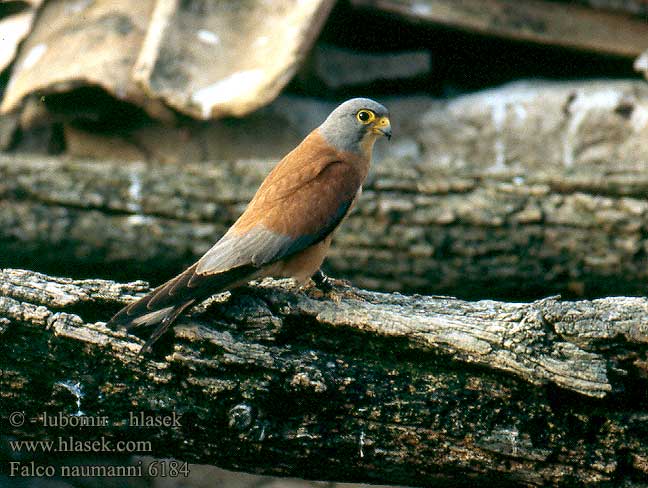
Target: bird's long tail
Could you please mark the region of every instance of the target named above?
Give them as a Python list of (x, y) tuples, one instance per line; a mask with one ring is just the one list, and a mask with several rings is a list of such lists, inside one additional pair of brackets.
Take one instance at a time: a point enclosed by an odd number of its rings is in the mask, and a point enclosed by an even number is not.
[(106, 325), (114, 329), (121, 327), (128, 329), (159, 324), (155, 329), (142, 348), (140, 354), (149, 351), (153, 343), (161, 337), (173, 324), (181, 313), (190, 307), (201, 302), (208, 297), (231, 287), (238, 286), (254, 278), (255, 269), (250, 266), (244, 266), (236, 268), (214, 275), (201, 275), (196, 273), (196, 263), (182, 273), (161, 285), (139, 300), (128, 305), (119, 311)]

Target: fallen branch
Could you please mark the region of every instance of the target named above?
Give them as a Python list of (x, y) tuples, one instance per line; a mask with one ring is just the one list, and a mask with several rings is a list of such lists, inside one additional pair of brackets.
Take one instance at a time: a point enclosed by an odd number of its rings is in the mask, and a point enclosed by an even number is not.
[[(79, 438), (148, 439), (153, 443), (153, 454), (241, 470), (313, 478), (415, 485), (461, 486), (489, 481), (527, 486), (545, 484), (598, 486), (604, 482), (632, 485), (648, 475), (648, 358), (648, 299), (615, 297), (591, 301), (564, 302), (555, 297), (524, 304), (489, 301), (467, 302), (451, 298), (392, 295), (347, 288), (337, 290), (339, 301), (325, 299), (317, 291), (295, 292), (284, 282), (269, 282), (218, 296), (182, 320), (151, 357), (137, 357), (141, 339), (105, 328), (103, 322), (120, 307), (148, 289), (147, 284), (55, 278), (32, 272), (7, 269), (0, 273), (0, 336), (2, 419), (12, 411), (24, 411), (29, 419), (42, 417), (44, 411), (109, 418), (109, 426), (74, 431)], [(70, 430), (45, 428), (39, 421), (4, 431), (3, 436), (44, 439)], [(180, 416), (179, 426), (129, 429), (130, 415)]]
[[(592, 176), (590, 166), (560, 175), (535, 173), (522, 179), (513, 172), (492, 176), (457, 176), (437, 172), (418, 176), (378, 167), (355, 212), (337, 234), (326, 265), (333, 276), (348, 278), (359, 285), (372, 289), (422, 291), (431, 290), (468, 297), (499, 296), (518, 297), (565, 293), (597, 295), (644, 293), (648, 272), (641, 249), (648, 247), (645, 231), (646, 200), (633, 196), (646, 193), (648, 177), (643, 170), (613, 174), (604, 168)], [(66, 263), (75, 262), (75, 273), (121, 279), (137, 276), (158, 282), (184, 269), (207, 250), (240, 214), (273, 161), (159, 166), (136, 163), (89, 162), (0, 157), (0, 267), (34, 267), (63, 275)]]

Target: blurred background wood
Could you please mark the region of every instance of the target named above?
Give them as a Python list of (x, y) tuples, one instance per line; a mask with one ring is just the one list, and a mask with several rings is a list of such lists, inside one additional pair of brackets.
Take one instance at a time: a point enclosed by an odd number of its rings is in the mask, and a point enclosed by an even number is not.
[[(459, 2), (451, 0), (351, 0), (355, 5), (374, 8), (403, 16), (418, 22), (426, 22), (454, 27), (484, 34), (534, 42), (582, 49), (624, 56), (638, 56), (648, 44), (648, 26), (642, 19), (622, 13), (617, 1), (617, 10), (593, 9), (580, 5), (576, 2), (556, 2), (541, 0), (464, 0)], [(598, 7), (607, 6), (601, 1)]]
[[(369, 288), (473, 297), (537, 298), (554, 292), (570, 296), (646, 293), (647, 259), (648, 174), (644, 163), (648, 158), (648, 86), (641, 82), (515, 84), (442, 103), (420, 98), (395, 100), (391, 105), (399, 140), (382, 147), (356, 211), (340, 230), (326, 265), (330, 273)], [(270, 168), (311, 126), (306, 117), (328, 112), (329, 106), (283, 97), (261, 117), (229, 126), (229, 151), (224, 160), (190, 163), (168, 150), (169, 163), (86, 161), (19, 156), (0, 157), (0, 245), (8, 251), (0, 259), (0, 266), (19, 266), (94, 277), (139, 277), (160, 282), (175, 273), (205, 252), (239, 215)], [(283, 124), (294, 128), (293, 136), (278, 140), (272, 128)], [(257, 133), (258, 150), (242, 141), (247, 130)], [(274, 147), (275, 158), (261, 158), (262, 148)], [(196, 146), (200, 148), (202, 133), (189, 131)], [(151, 128), (146, 136), (152, 141), (164, 139)], [(188, 143), (185, 150), (202, 152)], [(90, 137), (87, 144), (100, 145)]]

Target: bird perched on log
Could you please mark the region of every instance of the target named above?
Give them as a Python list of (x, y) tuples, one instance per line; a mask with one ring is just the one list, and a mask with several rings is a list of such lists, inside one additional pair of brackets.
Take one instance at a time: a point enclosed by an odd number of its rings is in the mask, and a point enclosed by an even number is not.
[(392, 137), (388, 109), (371, 99), (355, 98), (341, 104), (294, 149), (279, 162), (264, 180), (244, 212), (220, 240), (195, 263), (183, 272), (155, 289), (146, 296), (122, 309), (108, 322), (107, 326), (131, 328), (159, 324), (142, 348), (143, 353), (169, 328), (183, 311), (214, 294), (243, 285), (252, 280), (268, 277), (292, 277), (302, 286), (310, 277), (323, 290), (331, 287), (320, 267), (328, 250), (334, 232), (348, 214), (358, 197), (369, 169), (374, 143), (381, 136)]

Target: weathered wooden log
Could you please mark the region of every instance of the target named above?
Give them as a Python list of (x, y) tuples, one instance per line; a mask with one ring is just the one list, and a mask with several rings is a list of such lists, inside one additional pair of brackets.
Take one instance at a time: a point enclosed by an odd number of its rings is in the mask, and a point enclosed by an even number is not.
[[(648, 171), (648, 86), (643, 82), (602, 82), (598, 83), (520, 83), (444, 102), (423, 98), (386, 101), (392, 111), (396, 134), (392, 144), (375, 148), (385, 156), (375, 162), (356, 211), (341, 228), (327, 263), (329, 272), (367, 288), (478, 297), (534, 298), (556, 293), (588, 296), (645, 294), (648, 277)], [(169, 164), (31, 159), (26, 157), (0, 158), (0, 266), (38, 269), (52, 273), (129, 280), (139, 278), (160, 282), (190, 263), (210, 247), (239, 214), (276, 159), (252, 161), (237, 157), (233, 148), (232, 161)], [(283, 100), (282, 110), (300, 120), (313, 109), (327, 113), (311, 101)], [(294, 123), (305, 130), (318, 122)]]
[[(73, 88), (100, 86), (114, 97), (140, 106), (154, 117), (163, 120), (174, 120), (174, 116), (162, 102), (194, 117), (205, 119), (250, 113), (274, 99), (291, 78), (317, 36), (333, 4), (332, 0), (318, 0), (295, 5), (251, 1), (241, 8), (210, 3), (194, 8), (186, 8), (172, 0), (143, 0), (136, 5), (113, 0), (109, 2), (80, 3), (73, 6), (47, 2), (40, 9), (32, 31), (30, 19), (25, 28), (29, 35), (20, 47), (4, 97), (0, 104), (0, 112), (8, 113), (17, 110), (24, 98), (33, 94), (68, 92)], [(17, 43), (9, 37), (7, 51)], [(241, 46), (253, 47), (240, 54)], [(273, 29), (274, 25), (283, 25), (284, 29)], [(92, 42), (101, 36), (103, 43)]]
[[(598, 10), (577, 4), (582, 2), (555, 2), (539, 0), (466, 0), (459, 2), (448, 0), (352, 0), (352, 4), (381, 10), (419, 22), (448, 26), (490, 35), (545, 44), (562, 46), (623, 56), (636, 56), (647, 46), (646, 35), (648, 28), (639, 16), (635, 18), (625, 13), (630, 12), (640, 14), (645, 7), (627, 2), (616, 2), (615, 7), (606, 2), (596, 2)], [(620, 7), (620, 3), (629, 4)]]
[[(413, 168), (397, 170), (379, 165), (355, 212), (341, 229), (326, 264), (332, 275), (347, 277), (359, 285), (376, 289), (447, 293), (468, 297), (483, 296), (537, 297), (551, 293), (598, 294), (643, 294), (648, 276), (647, 257), (648, 174), (642, 168), (616, 173), (611, 166), (598, 165), (594, 174), (591, 167), (575, 168), (560, 175), (539, 172), (522, 177), (516, 172), (492, 175), (457, 176), (440, 171), (422, 173)], [(0, 158), (0, 266), (31, 266), (50, 272), (129, 279), (140, 277), (156, 281), (166, 279), (206, 251), (236, 218), (273, 162), (249, 162), (153, 167), (143, 163), (75, 162), (23, 158)]]
[[(532, 303), (468, 302), (446, 297), (392, 295), (337, 287), (338, 301), (331, 301), (315, 290), (297, 291), (284, 282), (267, 282), (215, 297), (186, 317), (149, 357), (137, 357), (141, 339), (105, 328), (103, 321), (125, 303), (149, 289), (144, 282), (121, 284), (97, 279), (77, 281), (8, 268), (0, 273), (0, 392), (3, 423), (2, 438), (3, 459), (26, 464), (32, 458), (11, 448), (10, 440), (74, 438), (80, 440), (106, 439), (113, 448), (119, 440), (149, 440), (149, 454), (243, 470), (311, 478), (419, 485), (454, 486), (495, 483), (499, 486), (641, 486), (648, 475), (648, 356), (648, 299), (617, 297), (572, 303), (549, 297)], [(99, 426), (72, 429), (43, 426), (43, 418), (67, 418), (82, 411), (82, 418), (107, 419)], [(133, 427), (134, 419), (177, 418), (176, 426)], [(12, 412), (21, 412), (27, 420), (23, 426)], [(58, 454), (58, 468), (69, 460)]]

